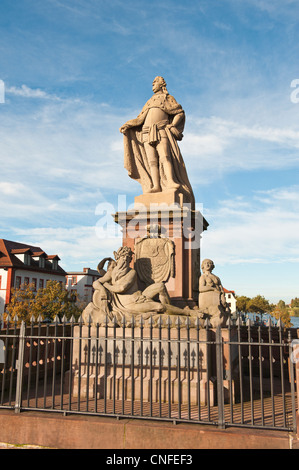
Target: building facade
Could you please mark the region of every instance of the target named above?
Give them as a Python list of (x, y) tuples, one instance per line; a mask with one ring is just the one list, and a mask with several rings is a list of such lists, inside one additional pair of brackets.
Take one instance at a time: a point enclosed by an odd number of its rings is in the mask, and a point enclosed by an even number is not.
[(13, 287), (18, 288), (23, 284), (33, 284), (36, 291), (46, 286), (47, 281), (54, 280), (59, 282), (64, 286), (66, 273), (59, 265), (59, 255), (49, 255), (39, 247), (2, 239), (0, 239), (0, 316), (1, 318), (7, 306), (10, 302)]
[(226, 301), (229, 307), (230, 307), (231, 313), (232, 314), (236, 313), (237, 308), (236, 307), (236, 299), (235, 292), (233, 291), (228, 290), (224, 288), (224, 290)]
[(94, 291), (93, 286), (93, 282), (98, 279), (100, 275), (98, 271), (87, 268), (83, 268), (83, 271), (77, 272), (68, 272), (66, 276), (66, 289), (72, 293), (77, 293), (78, 300), (83, 302), (88, 303), (92, 301), (93, 291)]

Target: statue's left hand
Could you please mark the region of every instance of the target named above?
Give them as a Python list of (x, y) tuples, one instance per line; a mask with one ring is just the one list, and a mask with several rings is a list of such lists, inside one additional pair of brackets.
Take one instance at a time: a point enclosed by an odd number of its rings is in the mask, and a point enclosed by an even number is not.
[(168, 125), (167, 126), (170, 131), (174, 136), (176, 140), (182, 140), (182, 133), (180, 133), (176, 127), (170, 124)]

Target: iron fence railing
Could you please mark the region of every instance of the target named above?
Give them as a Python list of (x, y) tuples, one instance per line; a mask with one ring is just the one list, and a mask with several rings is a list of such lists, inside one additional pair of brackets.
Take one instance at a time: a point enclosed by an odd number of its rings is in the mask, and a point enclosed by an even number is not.
[(8, 319), (5, 329), (0, 330), (0, 408), (14, 409), (17, 413), (23, 410), (35, 410), (68, 414), (87, 414), (120, 418), (127, 417), (207, 424), (213, 424), (221, 427), (234, 426), (296, 431), (296, 385), (295, 364), (291, 361), (292, 343), (297, 336), (297, 330), (284, 327), (281, 323), (274, 327), (270, 320), (267, 326), (253, 326), (250, 321), (245, 325), (239, 320), (233, 324), (230, 320), (226, 327), (213, 329), (207, 320), (203, 329), (199, 320), (192, 323), (188, 317), (184, 323), (179, 319), (173, 321), (171, 317), (160, 316), (155, 325), (152, 316), (146, 321), (135, 322), (133, 317), (129, 327), (124, 320), (120, 327), (115, 321), (106, 322), (103, 326), (88, 324), (56, 318), (53, 324), (32, 320), (29, 325)]

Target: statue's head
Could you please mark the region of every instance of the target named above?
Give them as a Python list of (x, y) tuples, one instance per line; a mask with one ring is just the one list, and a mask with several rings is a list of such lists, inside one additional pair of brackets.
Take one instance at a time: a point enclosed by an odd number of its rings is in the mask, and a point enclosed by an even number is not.
[(150, 224), (146, 226), (147, 233), (147, 237), (150, 238), (159, 238), (159, 237), (161, 234), (161, 225), (157, 224)]
[(153, 82), (153, 91), (156, 92), (161, 90), (163, 93), (168, 94), (167, 88), (166, 87), (166, 83), (163, 77), (159, 76), (156, 76)]
[(117, 251), (118, 252), (114, 252), (114, 257), (116, 262), (117, 261), (122, 258), (127, 259), (130, 263), (131, 261), (133, 256), (133, 252), (130, 247), (125, 246), (121, 246)]
[(208, 259), (204, 259), (201, 264), (201, 268), (203, 271), (207, 271), (211, 272), (215, 267), (214, 262), (212, 260)]

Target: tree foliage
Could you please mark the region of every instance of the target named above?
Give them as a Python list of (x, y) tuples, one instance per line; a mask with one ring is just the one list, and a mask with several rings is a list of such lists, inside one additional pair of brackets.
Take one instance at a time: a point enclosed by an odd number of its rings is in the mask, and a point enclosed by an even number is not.
[(248, 313), (248, 312), (262, 314), (266, 313), (270, 313), (276, 320), (280, 319), (286, 327), (292, 326), (291, 321), (291, 316), (299, 316), (299, 298), (295, 297), (291, 302), (290, 306), (286, 304), (284, 300), (279, 300), (276, 305), (272, 304), (264, 297), (260, 295), (255, 296), (257, 297), (251, 298), (244, 296), (236, 296), (237, 302), (237, 311)]
[(236, 306), (237, 310), (243, 312), (247, 312), (247, 304), (251, 299), (249, 297), (243, 296), (236, 296), (236, 301), (237, 299)]
[(247, 311), (255, 313), (259, 313), (261, 314), (266, 313), (271, 311), (272, 307), (273, 307), (265, 297), (260, 295), (257, 295), (257, 296), (249, 300), (247, 304)]
[(292, 315), (298, 317), (299, 317), (299, 307), (294, 307), (292, 310)]
[[(53, 320), (57, 316), (61, 319), (64, 315), (69, 319), (72, 315), (79, 316), (81, 312), (79, 308), (76, 304), (77, 297), (75, 294), (71, 294), (57, 281), (48, 281), (46, 287), (40, 289), (35, 293), (33, 284), (26, 285), (22, 284), (19, 288), (13, 288), (12, 293), (11, 302), (7, 307), (6, 312), (13, 318), (17, 315), (19, 322), (24, 321), (28, 323), (33, 315), (37, 319), (40, 315), (43, 320)], [(4, 315), (4, 321), (6, 318)]]
[(278, 303), (275, 307), (271, 312), (271, 316), (272, 316), (278, 320), (281, 320), (285, 327), (287, 327), (287, 328), (292, 326), (290, 312), (288, 307), (287, 309), (286, 305), (284, 308), (281, 303)]
[(32, 307), (34, 303), (35, 298), (34, 289), (34, 284), (23, 284), (18, 288), (12, 288), (11, 292), (12, 292), (11, 300), (9, 304), (6, 309), (4, 316), (4, 320), (6, 320), (8, 314), (12, 317), (18, 317), (18, 321), (28, 321), (32, 314)]
[(249, 312), (256, 313), (263, 313), (270, 312), (273, 307), (270, 303), (264, 296), (258, 295), (256, 297), (252, 298), (250, 298), (246, 296), (237, 296), (237, 310), (240, 311), (247, 313)]
[(287, 308), (285, 301), (281, 300), (279, 300), (278, 304), (277, 302), (277, 307), (283, 310)]
[(299, 308), (299, 298), (295, 297), (297, 298), (295, 298), (291, 300), (291, 305), (290, 303), (291, 308)]

